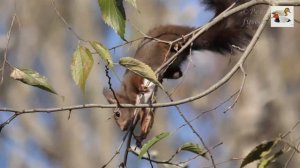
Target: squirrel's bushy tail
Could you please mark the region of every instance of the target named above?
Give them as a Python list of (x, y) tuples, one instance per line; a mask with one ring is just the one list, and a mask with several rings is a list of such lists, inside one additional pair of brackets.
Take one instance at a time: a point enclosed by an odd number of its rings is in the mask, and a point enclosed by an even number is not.
[[(193, 50), (208, 50), (223, 53), (234, 51), (233, 49), (233, 45), (243, 49), (250, 40), (259, 24), (256, 20), (261, 16), (256, 13), (259, 12), (257, 6), (235, 13), (224, 19), (211, 27), (193, 41), (191, 46)], [(146, 63), (154, 70), (161, 66), (164, 62), (177, 52), (179, 47), (187, 41), (184, 38), (172, 47), (174, 48), (169, 51), (169, 46), (163, 43), (158, 42), (148, 38), (145, 38), (140, 44), (134, 57), (139, 60)], [(175, 25), (167, 25), (165, 26), (160, 26), (150, 30), (148, 34), (150, 37), (154, 37), (166, 41), (173, 41), (179, 39), (195, 30), (195, 28), (191, 27)], [(201, 0), (210, 10), (215, 10), (215, 15), (218, 15), (228, 8), (234, 3), (237, 6), (251, 0), (241, 0), (237, 1), (233, 0)], [(182, 74), (180, 67), (181, 63), (186, 60), (189, 54), (189, 48), (180, 53), (163, 75), (164, 78), (179, 78)], [(191, 39), (191, 36), (187, 37)]]
[(208, 9), (212, 9), (215, 10), (215, 15), (217, 15), (224, 11), (226, 9), (231, 5), (237, 1), (235, 0), (202, 0), (204, 1), (199, 1), (206, 5)]
[[(193, 47), (197, 50), (204, 49), (223, 53), (224, 52), (231, 51), (232, 45), (236, 46), (241, 47), (245, 46), (251, 38), (255, 29), (258, 27), (259, 23), (257, 20), (259, 16), (259, 11), (258, 7), (252, 7), (234, 14), (224, 19), (212, 27), (206, 32), (202, 35), (194, 42), (195, 46)], [(237, 6), (251, 0), (203, 0), (202, 2), (210, 9), (215, 10), (215, 17), (221, 13), (229, 7), (234, 3), (236, 3), (235, 6)]]

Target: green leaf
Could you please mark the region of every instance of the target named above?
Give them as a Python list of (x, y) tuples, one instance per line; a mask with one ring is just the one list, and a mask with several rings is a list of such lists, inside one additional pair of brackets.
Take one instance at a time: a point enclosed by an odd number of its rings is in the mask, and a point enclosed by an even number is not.
[(15, 69), (11, 72), (10, 77), (16, 80), (18, 80), (28, 85), (29, 85), (40, 88), (41, 89), (49, 92), (55, 94), (57, 94), (54, 90), (50, 85), (48, 82), (47, 78), (41, 75), (37, 72), (33, 70), (29, 69), (22, 68), (18, 69), (19, 68), (13, 68)]
[(125, 11), (122, 2), (122, 0), (98, 0), (99, 5), (102, 13), (102, 18), (105, 22), (107, 24), (113, 28), (119, 35), (123, 40), (125, 40), (124, 36), (125, 32), (125, 18), (126, 20)]
[(113, 67), (113, 63), (112, 58), (108, 49), (100, 43), (95, 41), (89, 43), (91, 44), (91, 45), (97, 53), (109, 68), (112, 69)]
[(279, 151), (273, 155), (267, 158), (262, 158), (260, 162), (257, 167), (260, 168), (266, 168), (271, 162), (276, 160), (276, 158), (277, 158), (283, 154), (284, 152), (281, 150)]
[(89, 49), (82, 46), (79, 46), (74, 53), (72, 60), (71, 69), (72, 76), (74, 81), (75, 81), (76, 85), (78, 85), (84, 93), (86, 81), (94, 63), (92, 55)]
[(136, 8), (137, 8), (137, 5), (136, 0), (126, 0), (129, 4), (130, 2), (132, 6)]
[(155, 144), (159, 141), (165, 138), (170, 135), (170, 132), (165, 132), (163, 133), (162, 133), (156, 136), (143, 145), (139, 154), (139, 155), (140, 160), (144, 154)]
[(273, 159), (274, 158), (269, 157), (271, 158), (264, 159), (259, 163), (257, 167), (260, 168), (266, 168), (270, 163)]
[(177, 153), (179, 153), (181, 151), (188, 151), (199, 155), (207, 159), (208, 159), (207, 154), (206, 156), (207, 152), (202, 148), (198, 146), (200, 145), (196, 144), (190, 143), (187, 143), (183, 144), (179, 149), (178, 147)]
[(163, 89), (163, 87), (159, 81), (158, 80), (156, 76), (154, 71), (149, 66), (142, 62), (138, 60), (131, 57), (124, 57), (119, 60), (119, 64), (123, 66), (133, 72), (147, 79), (157, 85), (161, 88)]
[(265, 156), (267, 155), (265, 154), (270, 152), (269, 151), (273, 146), (276, 142), (277, 141), (270, 141), (263, 143), (255, 147), (246, 157), (243, 161), (240, 167), (242, 168), (246, 165), (252, 162), (260, 159)]

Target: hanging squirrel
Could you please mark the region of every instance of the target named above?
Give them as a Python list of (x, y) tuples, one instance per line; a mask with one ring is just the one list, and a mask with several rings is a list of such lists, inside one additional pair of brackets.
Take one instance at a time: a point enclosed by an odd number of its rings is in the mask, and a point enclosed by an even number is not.
[[(233, 50), (232, 44), (243, 48), (248, 43), (252, 36), (253, 28), (257, 25), (244, 25), (245, 21), (253, 19), (252, 12), (242, 11), (222, 20), (193, 41), (191, 48), (193, 50), (208, 50), (224, 54)], [(154, 28), (148, 32), (148, 36), (165, 41), (172, 41), (181, 38), (177, 43), (170, 47), (167, 43), (160, 42), (156, 40), (144, 38), (141, 42), (134, 56), (134, 58), (143, 62), (151, 67), (155, 71), (167, 60), (178, 51), (178, 47), (182, 46), (187, 40), (182, 37), (195, 30), (196, 28), (176, 25), (167, 25)], [(144, 78), (126, 69), (123, 79), (121, 89), (116, 92), (117, 101), (109, 89), (103, 89), (103, 93), (109, 103), (114, 104), (118, 102), (122, 104), (135, 104), (139, 94), (147, 92), (144, 82)], [(160, 82), (163, 78), (170, 79), (175, 79), (179, 78), (183, 75), (180, 66), (187, 58), (190, 52), (190, 48), (187, 48), (177, 56), (176, 60), (160, 75)], [(114, 111), (114, 118), (119, 127), (124, 131), (128, 129), (132, 123), (134, 118), (134, 108), (116, 108)], [(237, 6), (250, 0), (241, 0), (237, 1), (233, 0), (203, 0), (202, 2), (210, 9), (215, 11), (215, 16), (218, 15), (229, 7), (235, 2)], [(145, 139), (152, 126), (154, 118), (153, 113), (146, 113), (144, 109), (139, 109), (138, 118), (141, 119), (141, 135), (139, 140), (140, 142)]]

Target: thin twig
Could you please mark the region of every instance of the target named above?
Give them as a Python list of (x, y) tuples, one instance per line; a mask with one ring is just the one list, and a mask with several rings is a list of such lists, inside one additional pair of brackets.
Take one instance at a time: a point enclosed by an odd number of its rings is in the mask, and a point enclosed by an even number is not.
[[(216, 168), (214, 159), (212, 154), (205, 142), (204, 140), (197, 131), (196, 131), (188, 120), (180, 109), (179, 106), (176, 105), (175, 107), (177, 110), (177, 111), (181, 117), (189, 127), (196, 136), (200, 141), (205, 149), (206, 149), (208, 153), (212, 163), (214, 166), (214, 168)], [(172, 103), (173, 99), (170, 94), (166, 91), (164, 91), (167, 96), (168, 96), (170, 101), (171, 101)]]
[(298, 125), (300, 125), (300, 120), (298, 121), (297, 121), (293, 127), (292, 128), (292, 129), (287, 132), (283, 135), (281, 137), (282, 139), (289, 135), (290, 134), (295, 130)]
[[(221, 165), (229, 162), (242, 160), (246, 158), (231, 158), (231, 159), (217, 163), (216, 165)], [(210, 165), (212, 166), (206, 166), (201, 168), (211, 168), (214, 166)]]
[(138, 29), (136, 25), (132, 24), (131, 24), (139, 33), (143, 35), (143, 37), (141, 38), (153, 40), (158, 42), (165, 43), (170, 45), (174, 42), (170, 41), (167, 41), (159, 39), (155, 37), (152, 37), (143, 32), (139, 29)]
[[(175, 87), (172, 91), (171, 90), (169, 94), (172, 96), (176, 91), (179, 87), (180, 86), (182, 85), (187, 76), (188, 75), (184, 75), (184, 77), (183, 75), (180, 81)], [(188, 71), (191, 63), (192, 61), (190, 56), (192, 55), (192, 47), (193, 43), (192, 42), (190, 47), (189, 54), (189, 61), (188, 61), (186, 69), (185, 69), (183, 74), (187, 74)]]
[(300, 153), (300, 151), (297, 146), (294, 145), (287, 141), (283, 139), (280, 139), (280, 141), (287, 145), (291, 148), (298, 153)]
[(7, 34), (7, 41), (6, 46), (4, 52), (3, 60), (2, 65), (0, 69), (1, 73), (0, 86), (2, 85), (4, 80), (5, 66), (6, 65), (8, 64), (9, 65), (7, 61), (8, 52), (9, 44), (11, 37), (11, 33), (15, 22), (16, 16), (17, 18), (16, 12), (12, 17), (10, 26), (9, 30)]
[(72, 110), (69, 110), (68, 119), (69, 121), (71, 117)]
[(121, 144), (119, 146), (114, 154), (107, 163), (102, 166), (101, 168), (104, 168), (109, 165), (114, 158), (120, 153), (120, 149), (121, 150), (124, 143), (129, 133), (129, 131), (127, 131), (123, 137), (122, 140)]
[[(131, 124), (128, 131), (129, 132), (129, 136), (127, 140), (127, 144), (124, 157), (123, 163), (121, 165), (123, 164), (123, 167), (126, 167), (127, 163), (128, 156), (131, 143), (131, 141), (133, 134), (135, 128), (138, 122), (138, 114), (136, 113), (135, 112), (134, 119)], [(137, 108), (136, 110), (138, 110)]]
[(82, 41), (87, 42), (87, 40), (85, 40), (78, 35), (73, 29), (72, 27), (66, 20), (59, 11), (56, 5), (54, 0), (50, 0), (51, 2), (51, 4), (55, 12), (58, 17), (63, 23), (67, 28), (69, 30), (75, 35), (78, 40)]
[[(288, 168), (288, 167), (294, 156), (297, 152), (298, 151), (294, 150), (285, 164), (284, 168)], [(296, 147), (298, 149), (300, 145), (300, 141)]]
[(4, 127), (12, 122), (19, 114), (15, 113), (16, 114), (13, 114), (10, 118), (5, 121), (6, 122), (1, 123), (0, 128), (0, 133)]
[[(197, 155), (195, 156), (188, 159), (189, 160), (179, 162), (178, 164), (186, 164), (202, 155)], [(222, 143), (224, 142), (221, 142), (217, 144), (210, 149), (203, 153), (204, 156), (206, 153), (209, 153), (209, 151), (213, 150), (218, 147), (224, 144)], [(212, 167), (216, 167), (217, 164), (216, 163), (212, 163)]]
[(112, 86), (111, 79), (111, 77), (109, 75), (109, 64), (108, 66), (109, 62), (107, 61), (108, 62), (106, 66), (105, 64), (105, 74), (108, 79), (108, 82), (109, 88), (111, 91), (113, 95), (115, 100), (116, 100), (117, 106), (117, 108), (122, 107), (120, 104), (120, 103), (117, 96), (116, 95), (116, 94)]
[(152, 163), (151, 156), (148, 150), (147, 152), (147, 156), (148, 154), (149, 161), (151, 168), (154, 168)]
[[(149, 160), (147, 161), (151, 160), (151, 162), (158, 164), (165, 164), (174, 166), (183, 168), (184, 167), (179, 164), (170, 162), (171, 161), (165, 160), (167, 161), (162, 161), (151, 159), (147, 158), (149, 157), (144, 157), (144, 155), (141, 159), (145, 160)], [(133, 154), (137, 156), (138, 156), (140, 155), (131, 148), (128, 150)]]
[(115, 50), (117, 48), (122, 47), (126, 45), (129, 45), (133, 43), (143, 39), (143, 37), (142, 37), (135, 39), (127, 42), (123, 44), (118, 45), (111, 48), (108, 49), (110, 50)]
[(224, 111), (222, 112), (225, 113), (229, 111), (229, 110), (233, 109), (234, 105), (235, 106), (239, 99), (245, 84), (246, 79), (247, 75), (242, 65), (241, 64), (240, 68), (243, 74), (242, 83), (241, 81), (240, 89), (239, 89), (236, 97), (233, 103)]
[[(239, 93), (239, 90), (237, 91), (228, 98), (222, 102), (220, 103), (216, 106), (208, 110), (202, 112), (194, 118), (188, 121), (191, 123), (198, 119), (205, 114), (216, 110), (223, 105), (229, 101), (236, 95)], [(180, 126), (176, 129), (175, 129), (174, 133), (175, 132), (182, 128), (186, 126), (186, 124), (184, 124)], [(231, 104), (229, 107), (232, 106)]]
[[(197, 158), (202, 155), (197, 155), (184, 161), (183, 161), (176, 163), (172, 162), (173, 158), (180, 152), (176, 151), (169, 159), (165, 160), (155, 160), (148, 157), (142, 157), (141, 159), (150, 161), (157, 164), (163, 164), (179, 167), (186, 167), (185, 165), (191, 161)], [(210, 150), (213, 150), (223, 144), (222, 142), (219, 143), (210, 148)], [(131, 148), (130, 147), (130, 152), (137, 156), (139, 156), (139, 153), (138, 153), (134, 150)], [(204, 152), (207, 153), (207, 152), (208, 151)]]

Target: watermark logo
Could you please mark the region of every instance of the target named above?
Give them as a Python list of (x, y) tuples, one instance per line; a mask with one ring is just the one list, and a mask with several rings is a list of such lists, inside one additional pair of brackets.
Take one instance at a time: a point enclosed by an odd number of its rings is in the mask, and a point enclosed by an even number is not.
[(271, 27), (294, 27), (294, 7), (292, 6), (272, 6), (271, 9)]

